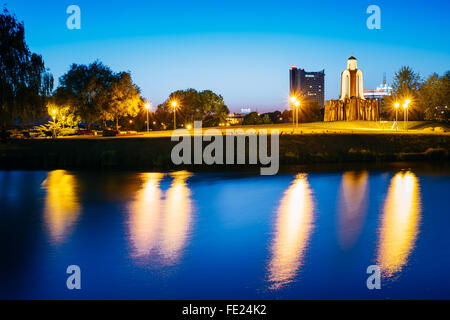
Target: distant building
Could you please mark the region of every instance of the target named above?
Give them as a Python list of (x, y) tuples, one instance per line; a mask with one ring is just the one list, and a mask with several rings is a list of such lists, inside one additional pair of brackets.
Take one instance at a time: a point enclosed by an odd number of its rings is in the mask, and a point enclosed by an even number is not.
[(387, 96), (391, 96), (392, 94), (393, 88), (388, 85), (386, 80), (386, 76), (384, 75), (383, 83), (378, 86), (376, 90), (366, 90), (364, 91), (364, 95), (365, 99), (374, 99), (379, 100), (383, 99), (383, 97)]
[(242, 114), (236, 113), (232, 113), (230, 114), (229, 114), (226, 120), (228, 124), (233, 125), (240, 125), (243, 123), (244, 119), (247, 114), (240, 113)]
[(324, 82), (325, 78), (325, 70), (318, 72), (308, 72), (303, 69), (299, 69), (295, 66), (290, 69), (290, 96), (299, 96), (306, 100), (313, 100), (317, 101), (320, 106), (324, 108), (325, 102), (325, 86)]

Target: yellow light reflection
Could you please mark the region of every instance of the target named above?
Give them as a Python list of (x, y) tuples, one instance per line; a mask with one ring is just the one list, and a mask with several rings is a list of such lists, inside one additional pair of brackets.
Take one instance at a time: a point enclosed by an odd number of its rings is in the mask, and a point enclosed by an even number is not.
[(377, 263), (380, 267), (384, 275), (389, 277), (401, 271), (403, 267), (407, 264), (407, 260), (413, 249), (416, 241), (420, 219), (421, 208), (419, 183), (417, 178), (412, 172), (403, 172), (395, 175), (391, 182), (385, 203), (381, 225), (377, 253)]
[(366, 216), (368, 196), (368, 179), (369, 175), (367, 171), (358, 173), (356, 172), (345, 172), (343, 175), (339, 194), (338, 215), (338, 236), (339, 242), (342, 248), (347, 249), (351, 248), (355, 243), (361, 233)]
[(135, 200), (130, 207), (131, 213), (129, 222), (130, 234), (130, 238), (133, 249), (133, 258), (144, 258), (148, 257), (157, 244), (158, 230), (160, 219), (162, 203), (162, 192), (160, 188), (160, 183), (164, 176), (164, 174), (158, 173), (144, 173), (139, 177), (144, 183), (142, 189), (138, 192)]
[(178, 261), (187, 243), (192, 221), (192, 212), (191, 193), (186, 182), (190, 175), (188, 172), (183, 171), (172, 174), (173, 180), (172, 184), (166, 195), (164, 216), (162, 226), (162, 235), (161, 252), (167, 264), (173, 264)]
[(269, 289), (276, 290), (292, 282), (297, 273), (303, 264), (310, 237), (312, 232), (314, 219), (314, 203), (312, 193), (306, 175), (298, 175), (293, 183), (285, 193), (279, 207), (277, 214), (277, 220), (275, 228), (275, 236), (271, 248), (271, 258), (268, 268), (268, 279), (271, 284)]
[(46, 180), (42, 183), (42, 187), (47, 191), (46, 194), (44, 214), (44, 219), (50, 235), (51, 240), (55, 243), (60, 243), (67, 237), (76, 221), (78, 220), (80, 212), (80, 206), (77, 193), (78, 189), (78, 183), (76, 177), (64, 170), (57, 170), (49, 173)]

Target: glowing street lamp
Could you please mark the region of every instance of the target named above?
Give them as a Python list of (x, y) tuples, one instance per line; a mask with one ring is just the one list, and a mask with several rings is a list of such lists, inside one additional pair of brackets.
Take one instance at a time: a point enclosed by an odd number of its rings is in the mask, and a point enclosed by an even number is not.
[(174, 117), (174, 130), (176, 130), (176, 110), (178, 106), (178, 102), (174, 100), (174, 101), (171, 102), (171, 105), (173, 109)]
[(56, 113), (57, 113), (56, 109), (53, 109), (52, 114), (53, 114), (52, 119), (53, 117), (53, 138), (56, 138)]
[(146, 103), (145, 106), (145, 108), (147, 112), (147, 133), (149, 133), (149, 113), (151, 106), (149, 103)]
[(297, 105), (298, 101), (296, 96), (292, 96), (291, 95), (290, 100), (292, 111), (293, 126), (294, 126), (296, 121), (295, 117), (294, 108)]

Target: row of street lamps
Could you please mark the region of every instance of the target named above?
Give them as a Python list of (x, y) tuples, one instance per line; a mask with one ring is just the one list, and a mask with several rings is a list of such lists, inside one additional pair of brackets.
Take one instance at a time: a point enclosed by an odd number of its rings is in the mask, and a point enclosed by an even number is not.
[[(291, 96), (290, 98), (290, 102), (293, 115), (292, 118), (293, 122), (293, 126), (298, 127), (299, 120), (298, 113), (300, 105), (300, 102), (297, 96)], [(410, 99), (406, 99), (403, 105), (404, 111), (404, 127), (407, 132), (408, 129), (408, 116), (409, 106), (411, 102), (411, 100)], [(396, 128), (398, 132), (398, 110), (400, 106), (400, 102), (396, 102), (395, 104), (396, 114), (396, 118), (394, 126), (396, 127)]]
[[(174, 100), (173, 99), (170, 103), (170, 107), (171, 106), (173, 110), (174, 120), (174, 130), (176, 130), (176, 110), (179, 106), (179, 105), (178, 101)], [(149, 126), (149, 113), (151, 108), (151, 104), (150, 103), (146, 103), (145, 106), (145, 108), (147, 112), (147, 133), (150, 131)]]

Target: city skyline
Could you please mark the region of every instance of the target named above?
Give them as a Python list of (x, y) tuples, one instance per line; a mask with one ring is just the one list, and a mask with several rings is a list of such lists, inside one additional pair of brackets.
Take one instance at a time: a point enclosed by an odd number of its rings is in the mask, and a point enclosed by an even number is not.
[[(450, 47), (449, 34), (436, 32), (446, 28), (444, 16), (450, 6), (447, 2), (439, 1), (425, 5), (414, 1), (377, 2), (381, 9), (381, 30), (369, 30), (366, 26), (368, 4), (354, 1), (338, 4), (328, 1), (324, 6), (286, 1), (275, 6), (266, 2), (247, 2), (238, 6), (234, 1), (222, 4), (199, 1), (190, 4), (174, 1), (169, 4), (132, 2), (124, 9), (120, 4), (101, 1), (92, 4), (84, 0), (76, 2), (81, 9), (81, 30), (68, 30), (66, 25), (68, 1), (56, 4), (44, 0), (36, 4), (9, 0), (6, 7), (25, 23), (26, 38), (31, 50), (41, 54), (56, 80), (69, 69), (71, 63), (88, 64), (98, 59), (117, 71), (131, 71), (135, 82), (140, 86), (143, 95), (156, 105), (164, 101), (172, 91), (193, 88), (200, 90), (209, 89), (222, 95), (233, 113), (247, 106), (261, 112), (288, 107), (289, 83), (288, 69), (293, 65), (310, 70), (325, 70), (325, 100), (339, 98), (341, 72), (345, 65), (345, 60), (353, 53), (365, 75), (365, 89), (374, 89), (381, 83), (385, 71), (390, 84), (395, 72), (403, 65), (408, 65), (425, 77), (434, 72), (442, 73), (449, 69)], [(285, 19), (292, 11), (302, 13), (301, 19)]]

